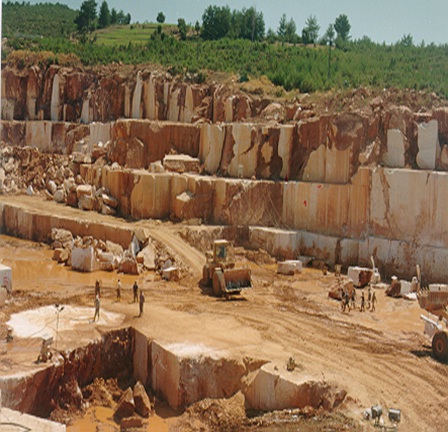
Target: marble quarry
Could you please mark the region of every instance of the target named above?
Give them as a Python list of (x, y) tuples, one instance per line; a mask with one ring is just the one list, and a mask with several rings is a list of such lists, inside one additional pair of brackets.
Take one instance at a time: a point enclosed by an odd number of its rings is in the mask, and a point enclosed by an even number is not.
[[(206, 224), (249, 227), (250, 241), (282, 259), (294, 259), (301, 255), (314, 256), (330, 264), (369, 265), (371, 254), (383, 274), (411, 278), (415, 264), (420, 263), (427, 278), (435, 281), (448, 277), (448, 270), (442, 265), (448, 253), (446, 205), (448, 190), (448, 107), (435, 108), (424, 113), (415, 113), (403, 106), (371, 107), (370, 112), (364, 110), (300, 117), (300, 104), (288, 105), (279, 121), (268, 120), (262, 116), (270, 111), (271, 101), (237, 92), (217, 84), (197, 84), (176, 79), (165, 73), (144, 69), (124, 74), (119, 70), (80, 70), (53, 66), (45, 71), (35, 67), (18, 71), (5, 65), (2, 72), (2, 142), (19, 147), (32, 146), (42, 151), (77, 155), (82, 179), (97, 189), (102, 188), (117, 201), (117, 212), (124, 217), (201, 221)], [(26, 233), (29, 228), (15, 228)]]

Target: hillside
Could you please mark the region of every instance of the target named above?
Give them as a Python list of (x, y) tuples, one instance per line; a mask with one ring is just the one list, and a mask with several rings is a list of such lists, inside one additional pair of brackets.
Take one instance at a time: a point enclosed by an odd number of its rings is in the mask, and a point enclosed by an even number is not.
[(75, 54), (83, 65), (92, 66), (101, 64), (118, 63), (133, 65), (152, 63), (167, 69), (174, 75), (187, 75), (198, 74), (203, 79), (212, 72), (222, 72), (235, 75), (240, 82), (265, 76), (275, 85), (279, 87), (278, 96), (282, 96), (284, 91), (298, 90), (302, 93), (333, 90), (344, 90), (362, 87), (368, 87), (378, 90), (385, 88), (434, 92), (441, 97), (448, 97), (448, 45), (414, 45), (403, 40), (392, 45), (378, 44), (367, 38), (346, 43), (342, 49), (319, 45), (283, 44), (265, 41), (255, 42), (245, 39), (232, 39), (204, 40), (190, 30), (186, 41), (179, 40), (177, 25), (137, 24), (114, 26), (93, 32), (80, 40), (75, 38), (73, 21), (77, 13), (66, 6), (45, 4), (32, 5), (7, 2), (3, 4), (3, 36), (8, 36), (8, 43), (2, 47), (2, 61), (14, 50), (46, 51), (59, 55)]
[(2, 4), (2, 37), (23, 37), (27, 38), (40, 37), (65, 37), (70, 35), (75, 29), (74, 19), (76, 18), (77, 11), (71, 9), (67, 6), (59, 3), (54, 4), (46, 3), (40, 3), (35, 5), (31, 5), (24, 2), (22, 3), (8, 1)]

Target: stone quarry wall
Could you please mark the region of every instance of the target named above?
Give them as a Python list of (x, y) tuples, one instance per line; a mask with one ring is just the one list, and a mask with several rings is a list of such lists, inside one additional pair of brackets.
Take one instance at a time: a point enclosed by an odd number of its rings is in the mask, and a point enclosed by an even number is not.
[[(448, 276), (443, 265), (448, 249), (446, 209), (448, 154), (448, 106), (416, 113), (403, 106), (387, 106), (372, 102), (368, 110), (310, 117), (299, 115), (301, 106), (285, 107), (283, 123), (268, 121), (262, 116), (270, 102), (241, 94), (231, 94), (227, 88), (215, 85), (200, 85), (175, 80), (171, 76), (152, 71), (135, 69), (125, 74), (118, 69), (105, 68), (98, 71), (51, 67), (44, 71), (36, 67), (18, 71), (5, 66), (2, 71), (2, 141), (15, 146), (34, 146), (43, 151), (92, 153), (99, 143), (106, 144), (108, 165), (87, 165), (82, 168), (82, 178), (98, 187), (103, 186), (118, 200), (121, 214), (135, 218), (168, 218), (179, 220), (199, 218), (207, 223), (231, 226), (252, 226), (251, 239), (257, 244), (272, 244), (271, 250), (282, 256), (310, 254), (332, 263), (368, 263), (371, 253), (376, 258), (378, 266), (388, 275), (392, 273), (405, 277), (412, 275), (415, 262), (424, 265), (426, 277), (435, 281)], [(199, 159), (202, 175), (153, 172), (152, 163), (174, 153), (183, 153)], [(12, 230), (30, 238), (39, 237), (31, 232), (26, 235), (26, 220), (18, 221)], [(292, 235), (266, 233), (261, 227), (291, 231)], [(30, 226), (37, 226), (29, 214)]]
[(88, 124), (92, 122), (108, 122), (121, 118), (164, 120), (189, 123), (202, 118), (214, 122), (220, 121), (233, 122), (256, 116), (267, 106), (268, 102), (241, 94), (232, 94), (223, 86), (214, 84), (210, 85), (200, 85), (174, 79), (170, 74), (146, 69), (127, 69), (120, 66), (90, 69), (76, 69), (54, 66), (45, 69), (35, 66), (28, 69), (18, 70), (2, 64), (2, 120), (45, 120), (71, 122)]
[(80, 388), (84, 387), (98, 377), (115, 377), (121, 373), (132, 376), (132, 342), (129, 328), (106, 333), (100, 341), (93, 342), (86, 346), (78, 348), (70, 352), (65, 353), (61, 361), (34, 373), (22, 373), (4, 377), (0, 377), (0, 388), (2, 392), (2, 402), (3, 406), (42, 417), (48, 417), (55, 408), (55, 400), (60, 404), (74, 402), (66, 398), (72, 398), (77, 392), (73, 392), (73, 388), (77, 388), (81, 394)]

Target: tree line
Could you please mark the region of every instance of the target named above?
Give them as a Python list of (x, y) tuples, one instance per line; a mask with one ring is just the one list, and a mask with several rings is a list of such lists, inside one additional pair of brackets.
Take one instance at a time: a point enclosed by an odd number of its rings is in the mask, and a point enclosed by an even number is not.
[(97, 29), (101, 29), (106, 28), (112, 25), (128, 25), (131, 21), (131, 16), (129, 13), (125, 14), (122, 10), (118, 11), (114, 8), (110, 10), (107, 2), (103, 0), (98, 12), (98, 3), (94, 0), (85, 0), (82, 4), (75, 20), (78, 32), (82, 34), (90, 33)]

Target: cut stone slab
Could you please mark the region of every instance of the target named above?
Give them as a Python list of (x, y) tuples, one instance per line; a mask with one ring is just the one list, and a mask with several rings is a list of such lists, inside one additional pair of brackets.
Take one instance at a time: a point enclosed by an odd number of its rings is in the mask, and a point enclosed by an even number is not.
[(180, 154), (182, 155), (168, 155), (164, 157), (163, 162), (163, 167), (168, 171), (176, 172), (180, 173), (189, 172), (200, 173), (200, 161), (198, 158), (194, 158), (188, 155)]
[(299, 260), (286, 260), (288, 261), (278, 262), (277, 267), (277, 273), (283, 274), (286, 275), (294, 275), (296, 272), (299, 273), (302, 271), (302, 262)]
[(440, 154), (440, 148), (438, 136), (438, 124), (437, 120), (431, 120), (429, 123), (423, 123), (418, 125), (418, 145), (419, 151), (416, 158), (417, 165), (422, 169), (430, 170), (434, 170), (436, 165), (436, 161)]
[(333, 409), (342, 403), (346, 395), (346, 391), (323, 381), (317, 381), (301, 374), (298, 371), (290, 372), (286, 370), (286, 366), (282, 367), (277, 367), (272, 364), (265, 364), (257, 373), (254, 378), (243, 392), (246, 399), (246, 405), (251, 408), (256, 410), (269, 411), (296, 408), (304, 408), (308, 406), (316, 409), (322, 406), (326, 409)]
[(85, 247), (78, 247), (74, 246), (72, 250), (71, 261), (71, 265), (73, 270), (84, 272), (91, 272), (97, 270), (99, 266), (96, 260), (95, 253), (93, 246)]
[(387, 167), (394, 168), (404, 168), (405, 164), (405, 144), (404, 137), (402, 133), (399, 129), (389, 129), (387, 132), (387, 152), (384, 154), (383, 161)]

